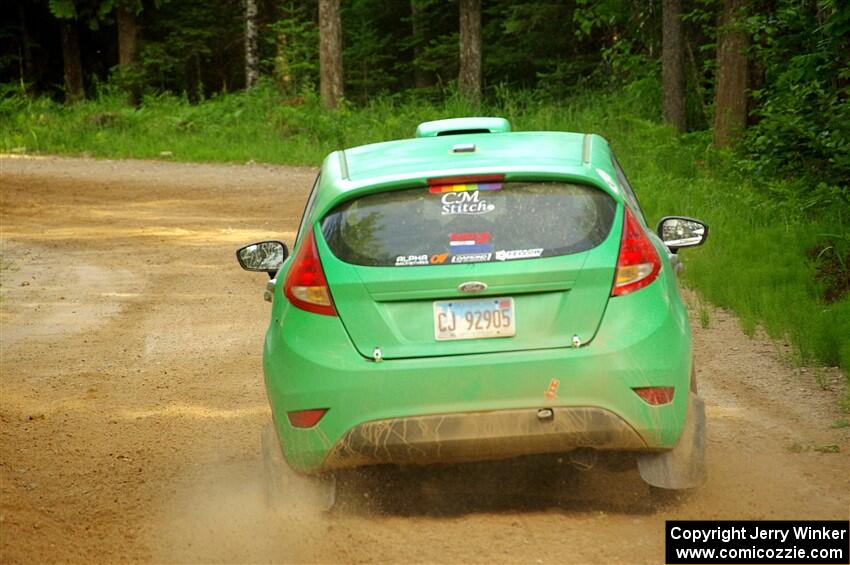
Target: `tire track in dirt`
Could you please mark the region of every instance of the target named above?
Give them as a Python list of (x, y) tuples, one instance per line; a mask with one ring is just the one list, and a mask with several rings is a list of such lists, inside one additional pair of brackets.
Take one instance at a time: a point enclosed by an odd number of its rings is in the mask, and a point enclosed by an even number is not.
[[(260, 349), (268, 311), (261, 299), (264, 279), (240, 271), (232, 255), (238, 243), (274, 236), (290, 242), (315, 172), (304, 168), (60, 159), (4, 159), (0, 162), (2, 219), (0, 438), (0, 562), (44, 561), (363, 562), (369, 561), (658, 562), (663, 552), (663, 521), (668, 518), (848, 518), (850, 504), (850, 434), (830, 425), (845, 416), (836, 407), (846, 382), (835, 372), (794, 369), (782, 360), (784, 348), (760, 336), (745, 338), (732, 315), (711, 309), (709, 328), (695, 327), (698, 379), (709, 417), (709, 484), (675, 508), (657, 510), (635, 471), (578, 473), (557, 457), (426, 469), (372, 469), (341, 476), (340, 507), (328, 516), (275, 513), (265, 508), (260, 481), (259, 434), (269, 415), (262, 387)], [(824, 454), (814, 449), (833, 445), (841, 452)]]

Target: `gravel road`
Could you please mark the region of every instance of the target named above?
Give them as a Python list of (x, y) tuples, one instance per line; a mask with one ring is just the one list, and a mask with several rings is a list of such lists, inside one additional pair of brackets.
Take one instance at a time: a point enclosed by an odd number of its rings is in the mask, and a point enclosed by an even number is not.
[[(850, 514), (850, 429), (832, 426), (848, 416), (837, 408), (846, 386), (837, 371), (794, 368), (786, 362), (789, 347), (760, 336), (745, 338), (732, 314), (709, 308), (709, 327), (694, 326), (698, 380), (707, 405), (709, 483), (673, 508), (656, 508), (635, 471), (580, 472), (556, 459), (496, 463), (447, 468), (375, 469), (342, 477), (338, 507), (329, 516), (268, 511), (262, 500), (259, 436), (269, 414), (262, 386), (260, 349), (269, 307), (262, 299), (264, 275), (241, 272), (232, 253), (239, 244), (269, 237), (291, 242), (316, 170), (306, 168), (4, 157), (0, 162), (2, 381), (0, 399), (0, 563), (65, 562), (524, 562), (629, 563), (662, 561), (664, 519), (847, 519)], [(699, 298), (687, 293), (695, 322)]]

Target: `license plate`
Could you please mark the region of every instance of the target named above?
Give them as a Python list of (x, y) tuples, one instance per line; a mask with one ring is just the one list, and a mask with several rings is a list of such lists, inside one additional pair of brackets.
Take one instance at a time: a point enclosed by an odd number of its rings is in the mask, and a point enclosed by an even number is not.
[(506, 337), (515, 335), (515, 319), (513, 298), (507, 297), (495, 297), (491, 298), (451, 300), (447, 301), (437, 301), (433, 303), (434, 319), (434, 331), (436, 340), (452, 340)]

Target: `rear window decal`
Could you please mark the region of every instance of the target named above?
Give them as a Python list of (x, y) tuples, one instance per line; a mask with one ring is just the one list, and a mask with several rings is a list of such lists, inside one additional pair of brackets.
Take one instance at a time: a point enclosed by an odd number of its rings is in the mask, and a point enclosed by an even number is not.
[(479, 233), (462, 233), (449, 235), (449, 244), (452, 254), (488, 253), (492, 251), (492, 244), (490, 244), (490, 233), (484, 232)]
[(426, 253), (421, 255), (415, 255), (397, 256), (395, 262), (396, 266), (429, 265), (429, 257)]
[(439, 185), (435, 185), (429, 186), (429, 192), (435, 194), (439, 194), (453, 192), (458, 192), (482, 190), (500, 190), (502, 187), (502, 183), (479, 183), (475, 184), (461, 184)]
[(533, 249), (501, 250), (495, 251), (495, 259), (499, 261), (518, 259), (538, 258), (543, 254), (544, 248), (535, 248)]
[(447, 192), (443, 193), (441, 198), (442, 208), (442, 215), (474, 215), (485, 214), (494, 210), (495, 205), (482, 198), (479, 189), (471, 192), (467, 191), (461, 192)]
[(451, 263), (455, 264), (468, 263), (487, 262), (491, 260), (493, 254), (488, 252), (486, 253), (473, 253), (454, 255), (451, 256)]

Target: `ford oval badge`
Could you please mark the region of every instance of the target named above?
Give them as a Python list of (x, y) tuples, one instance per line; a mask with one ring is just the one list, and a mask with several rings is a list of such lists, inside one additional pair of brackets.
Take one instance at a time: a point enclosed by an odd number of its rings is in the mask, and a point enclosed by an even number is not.
[(458, 286), (458, 291), (466, 293), (478, 293), (483, 291), (487, 289), (488, 285), (486, 283), (478, 281), (470, 281), (462, 283)]

